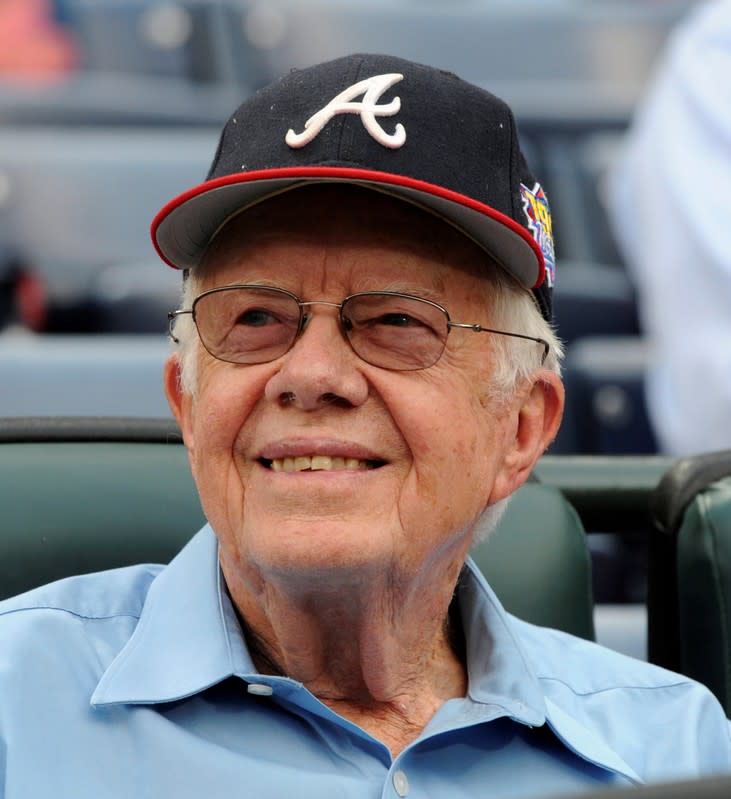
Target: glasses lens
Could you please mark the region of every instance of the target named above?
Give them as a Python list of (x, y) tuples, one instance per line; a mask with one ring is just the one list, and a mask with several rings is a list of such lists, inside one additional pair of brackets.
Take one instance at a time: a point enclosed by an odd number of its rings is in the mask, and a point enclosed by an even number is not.
[(300, 321), (300, 310), (296, 300), (285, 292), (274, 289), (253, 287), (233, 287), (210, 291), (199, 296), (193, 306), (194, 317), (202, 343), (211, 355), (221, 360), (243, 364), (265, 363), (281, 356), (290, 348), (297, 334)]
[(341, 313), (343, 325), (351, 345), (356, 354), (367, 362), (380, 367), (403, 371), (423, 369), (433, 365), (442, 354), (448, 333), (448, 319), (443, 309), (427, 301), (412, 297), (385, 293), (366, 293), (353, 296), (345, 304)]

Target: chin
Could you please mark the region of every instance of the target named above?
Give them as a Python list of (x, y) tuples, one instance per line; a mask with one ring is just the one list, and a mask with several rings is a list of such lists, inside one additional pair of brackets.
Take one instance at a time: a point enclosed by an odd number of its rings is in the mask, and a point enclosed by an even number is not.
[(338, 575), (345, 576), (352, 572), (362, 580), (365, 574), (370, 580), (373, 573), (382, 572), (391, 566), (394, 549), (393, 540), (374, 539), (372, 527), (360, 524), (351, 526), (340, 521), (327, 520), (297, 521), (290, 520), (282, 524), (273, 525), (257, 528), (267, 530), (277, 530), (275, 535), (267, 534), (255, 537), (247, 536), (247, 561), (262, 571), (274, 576), (307, 576), (311, 579), (325, 578), (331, 580)]

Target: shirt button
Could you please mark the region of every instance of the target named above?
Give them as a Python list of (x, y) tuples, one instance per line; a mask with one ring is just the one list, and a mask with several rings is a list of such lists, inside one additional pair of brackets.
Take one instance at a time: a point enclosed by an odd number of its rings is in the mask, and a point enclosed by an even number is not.
[(262, 684), (252, 683), (248, 685), (247, 689), (247, 693), (259, 696), (271, 696), (273, 693), (273, 689), (270, 685)]
[(401, 797), (407, 797), (409, 790), (409, 786), (406, 774), (401, 769), (394, 772), (392, 779), (394, 787), (397, 794)]

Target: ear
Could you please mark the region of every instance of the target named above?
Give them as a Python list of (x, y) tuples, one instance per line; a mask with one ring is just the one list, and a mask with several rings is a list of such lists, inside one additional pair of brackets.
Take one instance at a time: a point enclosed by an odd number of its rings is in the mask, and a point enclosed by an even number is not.
[(491, 504), (510, 495), (527, 480), (535, 464), (554, 439), (559, 429), (564, 407), (564, 389), (561, 379), (554, 372), (543, 370), (531, 378), (531, 382), (518, 395), (515, 422), (508, 434), (507, 449), (505, 457), (494, 482), (489, 501)]
[(167, 357), (164, 367), (164, 389), (171, 410), (182, 432), (184, 441), (191, 456), (193, 451), (193, 399), (183, 388), (181, 378), (181, 368), (180, 359), (178, 353), (172, 353)]

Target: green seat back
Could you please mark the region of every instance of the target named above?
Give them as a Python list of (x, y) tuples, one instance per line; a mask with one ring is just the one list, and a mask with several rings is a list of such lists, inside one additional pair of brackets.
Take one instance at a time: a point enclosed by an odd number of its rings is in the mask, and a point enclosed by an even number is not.
[(648, 639), (650, 660), (699, 680), (710, 688), (731, 717), (731, 449), (679, 459), (668, 469), (651, 498), (655, 527), (650, 543), (648, 598)]
[(516, 492), (499, 524), (486, 540), (474, 547), (471, 555), (494, 589), (507, 609), (519, 617), (537, 624), (562, 629), (590, 640), (594, 639), (593, 609), (590, 559), (583, 526), (575, 510), (558, 489), (536, 482), (528, 482)]
[(723, 704), (727, 714), (731, 715), (731, 477), (727, 477), (709, 486), (696, 496), (686, 510), (677, 536), (677, 562), (679, 631), (681, 670), (709, 687)]
[(0, 596), (5, 597), (65, 576), (143, 562), (167, 562), (205, 522), (188, 466), (185, 448), (178, 443), (124, 442), (56, 442), (0, 443)]

